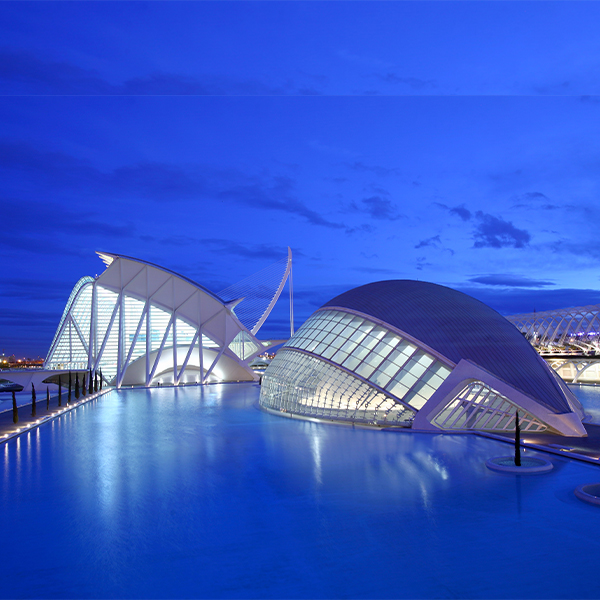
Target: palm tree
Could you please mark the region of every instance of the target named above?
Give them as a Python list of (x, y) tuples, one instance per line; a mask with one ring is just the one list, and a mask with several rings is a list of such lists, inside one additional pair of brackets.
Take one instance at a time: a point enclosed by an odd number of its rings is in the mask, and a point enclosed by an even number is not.
[(98, 392), (98, 374), (97, 370), (94, 374), (94, 391), (97, 392)]
[(86, 376), (84, 373), (83, 375), (82, 390), (82, 394), (85, 398), (87, 392), (86, 383)]
[(90, 369), (89, 374), (89, 386), (88, 393), (91, 394), (93, 393), (93, 378), (92, 369)]

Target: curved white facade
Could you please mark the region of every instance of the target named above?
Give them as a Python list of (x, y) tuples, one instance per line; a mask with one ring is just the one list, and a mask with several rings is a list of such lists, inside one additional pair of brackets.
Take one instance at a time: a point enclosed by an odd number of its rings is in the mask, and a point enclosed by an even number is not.
[(250, 381), (258, 379), (248, 365), (254, 356), (263, 350), (263, 346), (235, 315), (235, 307), (243, 298), (227, 302), (191, 280), (150, 263), (116, 254), (98, 253), (108, 266), (97, 279), (82, 278), (73, 289), (45, 362), (45, 369), (66, 370), (83, 369), (102, 372), (106, 381), (114, 386), (193, 383), (205, 383), (215, 381)]
[(583, 413), (577, 400), (564, 384), (548, 367), (526, 340), (500, 315), (475, 299), (445, 287), (422, 282), (390, 281), (362, 286), (339, 296), (314, 313), (277, 354), (263, 376), (260, 403), (264, 408), (289, 415), (379, 426), (410, 426), (422, 430), (507, 432), (514, 430), (518, 410), (521, 430), (534, 432), (548, 430), (571, 436), (587, 436), (581, 421)]

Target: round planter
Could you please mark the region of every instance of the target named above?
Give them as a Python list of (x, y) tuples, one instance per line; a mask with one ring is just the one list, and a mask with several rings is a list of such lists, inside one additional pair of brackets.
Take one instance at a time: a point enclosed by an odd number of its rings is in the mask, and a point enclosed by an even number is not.
[(588, 503), (596, 505), (600, 505), (600, 483), (589, 484), (581, 485), (576, 488), (574, 493), (579, 499)]
[(518, 474), (533, 474), (549, 472), (553, 468), (553, 464), (549, 461), (541, 458), (525, 457), (521, 457), (521, 466), (514, 465), (514, 456), (503, 456), (489, 459), (485, 464), (489, 469), (497, 471)]

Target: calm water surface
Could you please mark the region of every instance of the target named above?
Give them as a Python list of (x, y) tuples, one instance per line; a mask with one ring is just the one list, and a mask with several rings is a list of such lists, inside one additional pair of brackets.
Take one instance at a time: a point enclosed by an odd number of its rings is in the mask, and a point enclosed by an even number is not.
[(381, 432), (290, 420), (257, 410), (258, 386), (246, 384), (113, 392), (3, 446), (0, 502), (2, 553), (0, 560), (0, 596), (16, 598), (600, 598), (597, 574), (600, 561), (600, 508), (583, 504), (572, 495), (576, 485), (600, 481), (600, 468), (548, 455), (556, 467), (549, 475), (517, 476), (490, 472), (483, 463), (487, 458), (510, 453), (511, 446), (473, 436)]

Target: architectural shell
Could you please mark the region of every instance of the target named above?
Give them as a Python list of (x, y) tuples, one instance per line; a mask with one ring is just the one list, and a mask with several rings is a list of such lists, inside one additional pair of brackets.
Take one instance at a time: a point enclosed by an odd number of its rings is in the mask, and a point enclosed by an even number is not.
[[(151, 263), (117, 254), (98, 253), (108, 267), (98, 278), (84, 277), (74, 286), (45, 362), (45, 368), (51, 370), (84, 370), (101, 371), (106, 381), (118, 387), (125, 385), (143, 385), (222, 381), (251, 381), (258, 378), (247, 365), (264, 347), (236, 316), (235, 309), (244, 299), (240, 297), (226, 301), (189, 279)], [(290, 268), (287, 262), (280, 270), (276, 285), (262, 286), (258, 294), (263, 300), (253, 303), (252, 326), (256, 332), (258, 323), (262, 324), (280, 293)], [(252, 296), (254, 290), (246, 285), (248, 295)]]
[(584, 436), (586, 432), (581, 423), (583, 413), (579, 402), (517, 330), (497, 312), (471, 297), (443, 286), (415, 281), (384, 281), (355, 288), (335, 298), (314, 313), (278, 353), (263, 377), (260, 403), (264, 408), (297, 416), (382, 426), (412, 426), (417, 429), (454, 431), (475, 430), (502, 432), (514, 430), (517, 409), (522, 431), (551, 430), (565, 435)]

